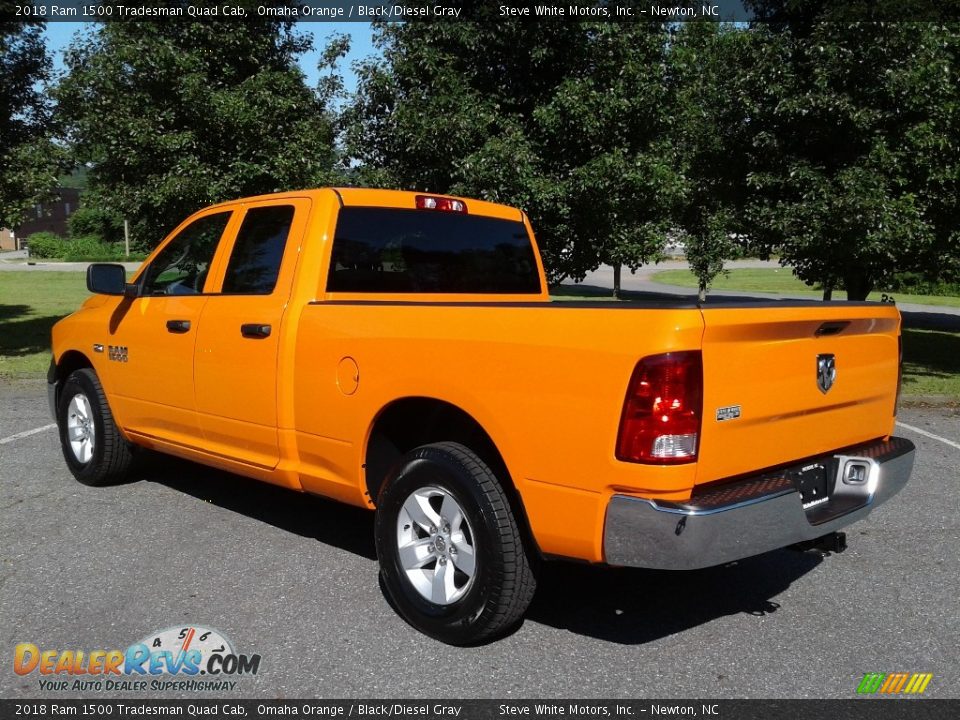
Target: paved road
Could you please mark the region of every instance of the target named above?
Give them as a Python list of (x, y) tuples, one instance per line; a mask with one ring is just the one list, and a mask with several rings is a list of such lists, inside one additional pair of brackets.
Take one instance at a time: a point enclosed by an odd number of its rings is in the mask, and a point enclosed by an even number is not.
[[(960, 496), (957, 485), (959, 448), (904, 430), (921, 448), (914, 480), (898, 498), (852, 529), (847, 553), (826, 558), (782, 550), (722, 568), (686, 573), (601, 569), (561, 563), (548, 565), (527, 620), (517, 632), (500, 642), (473, 649), (453, 649), (417, 634), (390, 610), (378, 586), (370, 514), (179, 461), (154, 458), (131, 484), (98, 490), (77, 484), (65, 470), (53, 429), (5, 443), (2, 438), (49, 423), (40, 382), (0, 384), (0, 562), (0, 697), (38, 696), (37, 676), (17, 677), (11, 671), (14, 644), (29, 641), (45, 648), (120, 649), (156, 630), (188, 622), (221, 629), (241, 652), (262, 654), (262, 673), (243, 680), (233, 696), (254, 697), (703, 697), (850, 697), (864, 672), (923, 671), (935, 673), (926, 695), (960, 698)], [(960, 410), (904, 410), (902, 422), (960, 442)]]
[[(0, 253), (0, 271), (24, 272), (51, 271), (85, 272), (90, 262), (48, 262), (41, 259), (30, 259), (26, 250), (23, 251), (9, 251)], [(128, 271), (137, 270), (142, 263), (140, 261), (122, 263)]]
[[(0, 258), (0, 271), (19, 272), (85, 272), (90, 263), (86, 262), (51, 262), (37, 261), (28, 263), (19, 260), (9, 261)], [(138, 261), (121, 263), (128, 271), (133, 271), (139, 268), (142, 263)]]

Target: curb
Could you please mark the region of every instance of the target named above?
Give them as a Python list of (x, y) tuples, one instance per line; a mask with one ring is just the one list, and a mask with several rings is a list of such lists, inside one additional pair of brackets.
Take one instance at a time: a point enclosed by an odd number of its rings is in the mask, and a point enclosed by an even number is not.
[(960, 408), (960, 397), (952, 395), (907, 395), (900, 398), (900, 407), (915, 408)]

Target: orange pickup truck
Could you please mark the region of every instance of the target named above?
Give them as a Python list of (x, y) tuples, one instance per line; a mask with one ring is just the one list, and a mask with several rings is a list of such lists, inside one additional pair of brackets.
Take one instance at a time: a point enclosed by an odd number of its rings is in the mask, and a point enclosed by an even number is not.
[(534, 593), (536, 566), (545, 557), (653, 568), (690, 569), (716, 565), (829, 535), (864, 516), (903, 487), (912, 471), (914, 446), (893, 435), (900, 375), (900, 317), (893, 305), (839, 302), (766, 302), (700, 305), (688, 302), (551, 302), (530, 223), (522, 210), (476, 200), (397, 191), (329, 188), (236, 200), (204, 209), (184, 221), (154, 251), (130, 283), (120, 265), (94, 264), (86, 276), (93, 297), (54, 327), (49, 392), (67, 465), (78, 480), (94, 486), (123, 479), (137, 446), (160, 451), (289, 488), (376, 510), (375, 539), (384, 586), (399, 611), (415, 628), (452, 644), (470, 644), (502, 634), (520, 621)]

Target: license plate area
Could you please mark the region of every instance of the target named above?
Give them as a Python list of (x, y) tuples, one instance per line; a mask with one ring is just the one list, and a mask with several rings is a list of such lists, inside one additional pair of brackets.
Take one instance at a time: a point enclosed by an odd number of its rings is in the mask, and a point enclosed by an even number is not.
[(832, 488), (832, 477), (824, 463), (815, 462), (793, 471), (792, 478), (801, 497), (801, 501), (805, 510), (809, 510), (829, 501)]

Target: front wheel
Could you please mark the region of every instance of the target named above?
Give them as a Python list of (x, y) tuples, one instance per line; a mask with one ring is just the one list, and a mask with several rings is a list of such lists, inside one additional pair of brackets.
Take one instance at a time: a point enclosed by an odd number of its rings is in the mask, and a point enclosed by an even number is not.
[(391, 478), (386, 481), (379, 497), (375, 527), (375, 537), (383, 584), (399, 613), (419, 631), (452, 645), (469, 645), (488, 640), (506, 632), (520, 621), (534, 594), (535, 582), (530, 559), (503, 487), (486, 464), (468, 448), (456, 443), (439, 443), (422, 446), (405, 455)]
[(57, 420), (63, 454), (69, 468), (76, 479), (86, 485), (99, 486), (120, 482), (125, 479), (133, 458), (131, 446), (121, 434), (115, 423), (103, 389), (95, 372), (91, 369), (81, 369), (70, 374), (60, 391)]

